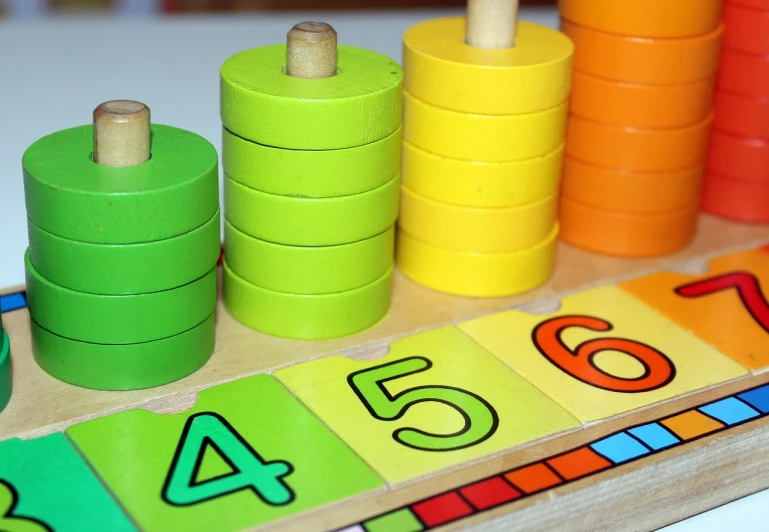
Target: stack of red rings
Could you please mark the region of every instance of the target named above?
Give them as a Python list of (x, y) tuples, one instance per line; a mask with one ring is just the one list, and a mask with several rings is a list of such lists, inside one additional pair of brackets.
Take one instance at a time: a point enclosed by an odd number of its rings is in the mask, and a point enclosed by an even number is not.
[(762, 223), (769, 222), (769, 0), (727, 0), (724, 10), (724, 22), (726, 26), (715, 108), (715, 120), (703, 197), (703, 209), (714, 214), (739, 221)]

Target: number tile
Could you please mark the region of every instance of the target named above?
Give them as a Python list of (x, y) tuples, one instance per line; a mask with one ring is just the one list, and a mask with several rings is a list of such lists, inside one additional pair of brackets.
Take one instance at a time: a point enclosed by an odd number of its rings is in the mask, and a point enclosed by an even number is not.
[(752, 370), (759, 370), (769, 367), (769, 306), (766, 299), (769, 294), (769, 253), (758, 249), (718, 257), (710, 261), (708, 273), (703, 275), (688, 275), (672, 272), (662, 272), (624, 282), (618, 285), (624, 290), (653, 307), (667, 317), (698, 336), (741, 364)]
[(677, 436), (683, 440), (691, 440), (719, 430), (723, 428), (724, 424), (705, 415), (695, 410), (691, 410), (674, 416), (664, 420), (661, 423)]
[(588, 447), (583, 447), (551, 459), (547, 460), (547, 464), (553, 468), (561, 477), (568, 481), (572, 481), (608, 468), (614, 464)]
[(277, 371), (275, 376), (390, 483), (396, 484), (579, 426), (575, 418), (467, 336), (454, 327), (444, 327), (394, 341), (389, 355), (377, 361), (363, 362), (336, 356), (320, 359)]
[(603, 286), (564, 298), (560, 310), (549, 315), (535, 315), (516, 310), (508, 311), (461, 323), (459, 327), (583, 422), (593, 422), (634, 410), (693, 391), (747, 375), (746, 369), (625, 292), (614, 286)]
[(472, 514), (474, 510), (457, 492), (449, 492), (415, 504), (411, 507), (422, 523), (429, 527), (435, 527)]
[(136, 530), (129, 519), (91, 471), (62, 433), (41, 438), (23, 441), (15, 439), (0, 442), (0, 530), (6, 531), (43, 532), (97, 532), (105, 530), (124, 532)]
[(166, 415), (142, 410), (133, 410), (86, 422), (69, 428), (67, 433), (94, 468), (144, 531), (172, 529), (234, 531), (256, 526), (383, 486), (377, 475), (282, 386), (268, 375), (258, 375), (202, 391), (195, 406), (186, 412)]

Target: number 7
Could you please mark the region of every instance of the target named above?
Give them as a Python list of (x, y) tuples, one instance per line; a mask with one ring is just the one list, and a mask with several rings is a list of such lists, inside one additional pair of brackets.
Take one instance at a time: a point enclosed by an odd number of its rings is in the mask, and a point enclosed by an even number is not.
[(385, 386), (386, 382), (425, 371), (432, 367), (432, 362), (424, 357), (411, 357), (349, 374), (347, 380), (352, 389), (374, 418), (389, 421), (400, 419), (410, 407), (423, 402), (434, 402), (443, 404), (456, 410), (464, 418), (464, 426), (458, 431), (452, 434), (434, 434), (415, 428), (400, 428), (394, 431), (392, 435), (395, 440), (404, 445), (416, 449), (427, 451), (448, 451), (461, 449), (476, 445), (491, 437), (497, 429), (499, 422), (497, 413), (489, 403), (479, 396), (467, 391), (454, 387), (433, 385), (410, 388), (392, 396)]

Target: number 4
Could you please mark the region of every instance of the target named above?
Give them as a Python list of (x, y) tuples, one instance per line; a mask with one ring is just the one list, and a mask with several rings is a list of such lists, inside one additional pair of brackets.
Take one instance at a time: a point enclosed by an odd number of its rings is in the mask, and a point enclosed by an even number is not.
[[(283, 461), (265, 462), (223, 417), (210, 411), (192, 415), (187, 421), (180, 440), (162, 492), (163, 499), (170, 504), (178, 506), (192, 505), (249, 488), (262, 500), (269, 505), (284, 505), (294, 501), (294, 494), (282, 479), (294, 471), (290, 463)], [(206, 449), (210, 446), (233, 469), (231, 473), (200, 482), (196, 481)]]

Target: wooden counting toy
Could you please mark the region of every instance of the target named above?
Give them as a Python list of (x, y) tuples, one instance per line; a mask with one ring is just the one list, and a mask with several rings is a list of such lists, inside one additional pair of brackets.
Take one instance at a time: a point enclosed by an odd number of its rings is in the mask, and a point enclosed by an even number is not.
[(703, 209), (714, 214), (741, 221), (763, 223), (769, 222), (769, 210), (766, 205), (769, 200), (769, 129), (766, 124), (769, 119), (769, 38), (769, 3), (758, 0), (727, 0), (724, 11), (724, 20), (727, 30), (725, 36), (715, 104), (714, 132), (711, 141), (709, 163), (704, 186)]
[(405, 71), (403, 188), (396, 261), (405, 275), (425, 286), (453, 294), (484, 297), (508, 295), (528, 290), (546, 281), (552, 269), (557, 232), (556, 197), (560, 180), (573, 46), (562, 33), (517, 19), (518, 1), (503, 0), (473, 0), (468, 3), (468, 16), (424, 22), (408, 30), (404, 36), (404, 67)]
[(204, 365), (214, 349), (214, 310), (217, 296), (216, 265), (220, 246), (216, 150), (198, 135), (167, 126), (150, 125), (150, 109), (137, 101), (104, 102), (94, 112), (94, 124), (65, 130), (40, 139), (27, 150), (23, 159), (30, 246), (25, 257), (34, 357), (43, 369), (63, 381), (91, 388), (124, 390), (156, 386), (180, 379)]
[(22, 156), (29, 248), (15, 260), (24, 265), (27, 285), (0, 290), (0, 532), (243, 532), (422, 532), (430, 530), (655, 530), (769, 487), (769, 228), (731, 221), (769, 222), (769, 114), (769, 51), (763, 49), (769, 0), (727, 0), (723, 26), (720, 0), (561, 0), (561, 32), (520, 19), (517, 0), (469, 0), (467, 16), (424, 21), (403, 35), (404, 67), (379, 53), (344, 45), (326, 22), (302, 22), (289, 30), (286, 43), (247, 49), (229, 57), (219, 70), (224, 212), (220, 217), (218, 155), (207, 139), (174, 127), (152, 123), (148, 106), (128, 99), (105, 102), (95, 109), (92, 123), (41, 137)]
[(384, 56), (362, 49), (337, 45), (337, 34), (331, 26), (316, 21), (297, 24), (288, 34), (287, 44), (247, 50), (228, 59), (222, 68), (221, 114), (224, 123), (225, 233), (224, 299), (228, 309), (241, 323), (265, 333), (297, 339), (317, 339), (349, 335), (370, 327), (385, 315), (389, 307), (393, 267), (394, 224), (398, 214), (402, 72), (400, 66)]
[(694, 235), (710, 128), (713, 121), (712, 105), (720, 42), (724, 30), (720, 18), (722, 0), (693, 1), (689, 0), (634, 0), (620, 4), (604, 0), (561, 0), (562, 30), (573, 39), (576, 47), (573, 87), (560, 212), (563, 239), (573, 245), (595, 252), (624, 256), (652, 256), (671, 253), (687, 245)]

